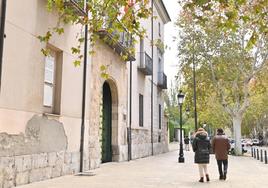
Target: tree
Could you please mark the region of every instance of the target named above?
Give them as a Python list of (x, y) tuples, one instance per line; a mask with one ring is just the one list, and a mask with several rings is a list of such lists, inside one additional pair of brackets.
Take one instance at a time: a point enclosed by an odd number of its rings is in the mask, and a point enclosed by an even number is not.
[[(93, 47), (96, 41), (99, 37), (98, 32), (105, 27), (106, 27), (108, 33), (115, 35), (115, 42), (120, 36), (115, 34), (117, 34), (125, 30), (127, 30), (135, 39), (135, 36), (144, 37), (145, 31), (141, 26), (140, 21), (149, 17), (151, 13), (149, 4), (149, 0), (73, 0), (71, 1), (77, 3), (78, 7), (74, 8), (73, 6), (70, 6), (70, 1), (62, 0), (47, 0), (47, 9), (50, 13), (53, 11), (58, 13), (58, 22), (56, 26), (48, 30), (46, 34), (38, 37), (41, 42), (47, 43), (55, 33), (56, 34), (61, 35), (64, 31), (64, 26), (69, 24), (70, 25), (80, 25), (83, 27), (88, 26), (90, 45)], [(83, 57), (82, 50), (81, 51), (82, 44), (85, 40), (81, 28), (81, 33), (77, 35), (77, 46), (73, 46), (70, 51), (75, 55), (77, 55), (77, 59), (74, 63), (76, 65), (80, 65), (80, 62)], [(49, 53), (48, 49), (43, 48), (42, 51), (44, 55), (48, 55)], [(134, 49), (132, 45), (128, 51), (131, 53), (134, 53)], [(86, 1), (86, 6), (84, 6), (84, 1)], [(122, 54), (123, 58), (126, 54)], [(92, 52), (92, 47), (89, 52)], [(109, 40), (110, 43), (114, 41)]]
[[(223, 26), (219, 23), (229, 23), (228, 19), (221, 22), (219, 15), (223, 12), (213, 14), (209, 11), (199, 10), (202, 17), (197, 19), (197, 15), (192, 13), (192, 9), (186, 2), (185, 8), (180, 15), (177, 25), (182, 29), (179, 35), (179, 53), (181, 70), (186, 82), (187, 88), (191, 88), (191, 65), (193, 61), (198, 62), (197, 69), (197, 75), (198, 79), (197, 86), (197, 90), (200, 96), (198, 101), (200, 106), (206, 106), (207, 99), (214, 99), (215, 105), (219, 104), (232, 121), (236, 145), (235, 150), (238, 155), (242, 154), (241, 139), (241, 125), (243, 116), (250, 105), (250, 100), (256, 93), (250, 88), (255, 79), (267, 65), (268, 58), (268, 36), (266, 30), (262, 28), (259, 24), (251, 25), (253, 21), (243, 21), (236, 19), (232, 19), (234, 26)], [(243, 15), (250, 15), (255, 18), (256, 15), (251, 15), (251, 9), (248, 4), (243, 4)], [(208, 5), (213, 6), (215, 1), (209, 1)], [(221, 6), (216, 3), (216, 7)], [(259, 16), (263, 16), (262, 11)], [(207, 19), (211, 16), (211, 19)]]

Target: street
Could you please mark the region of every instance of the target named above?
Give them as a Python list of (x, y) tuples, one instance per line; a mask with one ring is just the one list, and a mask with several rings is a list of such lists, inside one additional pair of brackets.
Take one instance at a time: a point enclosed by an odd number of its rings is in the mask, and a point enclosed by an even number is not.
[(216, 162), (213, 154), (210, 161), (209, 170), (211, 181), (209, 182), (199, 183), (198, 168), (193, 162), (194, 152), (185, 152), (185, 163), (178, 163), (178, 151), (176, 150), (168, 153), (132, 161), (119, 163), (109, 163), (103, 164), (100, 168), (93, 171), (92, 170), (93, 176), (67, 176), (23, 186), (20, 188), (147, 188), (152, 187), (163, 188), (206, 187), (221, 188), (225, 187), (244, 188), (264, 188), (268, 187), (268, 166), (250, 157), (245, 156), (241, 157), (229, 156), (229, 169), (226, 182), (218, 180), (218, 176)]

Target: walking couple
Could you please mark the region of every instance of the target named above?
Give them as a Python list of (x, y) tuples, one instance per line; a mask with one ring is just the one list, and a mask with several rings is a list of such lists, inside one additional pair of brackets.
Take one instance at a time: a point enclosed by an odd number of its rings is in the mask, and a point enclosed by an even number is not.
[(206, 177), (206, 182), (210, 181), (210, 180), (207, 168), (207, 164), (209, 164), (209, 160), (210, 148), (212, 147), (214, 153), (216, 158), (218, 167), (219, 175), (219, 179), (222, 180), (226, 180), (227, 171), (228, 165), (228, 152), (230, 148), (230, 145), (228, 139), (221, 128), (217, 129), (217, 134), (213, 139), (211, 145), (207, 133), (203, 128), (199, 128), (195, 135), (192, 146), (193, 150), (195, 153), (195, 163), (197, 163), (199, 168), (200, 179), (199, 182), (204, 182), (204, 177)]

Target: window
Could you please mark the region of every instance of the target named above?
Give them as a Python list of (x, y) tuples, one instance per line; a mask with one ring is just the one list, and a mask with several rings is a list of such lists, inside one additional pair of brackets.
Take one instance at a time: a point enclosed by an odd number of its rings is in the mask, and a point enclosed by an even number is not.
[(158, 141), (160, 144), (161, 140), (161, 135), (158, 135)]
[(142, 38), (140, 38), (140, 52), (144, 52), (144, 39)]
[(162, 72), (162, 58), (160, 57), (158, 57), (158, 71), (161, 72)]
[(142, 127), (143, 127), (143, 95), (139, 94), (139, 126)]
[(50, 55), (45, 58), (45, 62), (44, 81), (44, 88), (43, 103), (45, 113), (60, 114), (60, 106), (61, 86), (62, 67), (61, 58), (62, 60), (61, 53), (52, 49), (50, 49)]
[(158, 26), (159, 37), (161, 37), (161, 25), (159, 21)]
[(162, 111), (160, 103), (159, 105), (159, 129), (161, 129), (161, 124), (162, 118), (161, 117)]

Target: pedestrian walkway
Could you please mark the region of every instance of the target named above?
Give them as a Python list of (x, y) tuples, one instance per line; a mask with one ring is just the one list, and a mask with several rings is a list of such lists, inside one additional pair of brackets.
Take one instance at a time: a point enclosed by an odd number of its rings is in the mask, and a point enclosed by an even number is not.
[(96, 175), (92, 176), (67, 176), (23, 186), (20, 188), (193, 188), (197, 187), (216, 188), (268, 188), (268, 166), (250, 157), (240, 157), (230, 156), (229, 161), (229, 170), (226, 181), (222, 181), (218, 180), (217, 168), (214, 155), (211, 155), (211, 162), (209, 166), (209, 171), (211, 179), (210, 183), (198, 183), (198, 167), (193, 162), (194, 155), (193, 152), (185, 152), (185, 163), (178, 163), (178, 151), (170, 151), (172, 152), (128, 162), (116, 163), (108, 163), (104, 164), (98, 169), (91, 171)]

